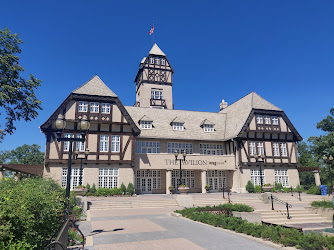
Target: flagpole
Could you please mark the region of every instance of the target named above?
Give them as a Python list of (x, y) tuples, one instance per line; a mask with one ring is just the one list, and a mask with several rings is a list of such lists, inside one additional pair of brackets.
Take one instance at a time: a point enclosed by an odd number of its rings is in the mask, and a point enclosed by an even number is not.
[(154, 32), (155, 34), (154, 29), (154, 20), (153, 23), (153, 46), (154, 44)]

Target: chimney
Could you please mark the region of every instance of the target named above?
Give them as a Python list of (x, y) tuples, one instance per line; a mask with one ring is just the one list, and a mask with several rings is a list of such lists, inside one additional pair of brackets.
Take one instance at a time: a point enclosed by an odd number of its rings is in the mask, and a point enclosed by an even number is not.
[(220, 104), (220, 111), (224, 109), (229, 105), (227, 104), (229, 103), (225, 102), (224, 98)]

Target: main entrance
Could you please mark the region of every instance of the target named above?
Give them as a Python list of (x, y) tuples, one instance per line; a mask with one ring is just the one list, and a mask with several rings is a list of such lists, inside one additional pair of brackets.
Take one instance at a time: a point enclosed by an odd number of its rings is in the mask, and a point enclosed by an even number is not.
[(219, 170), (208, 170), (206, 174), (206, 182), (209, 186), (210, 184), (210, 190), (215, 192), (222, 191), (223, 187), (226, 187), (226, 180), (225, 171)]
[(159, 170), (137, 170), (136, 173), (136, 189), (142, 190), (141, 191), (141, 193), (144, 194), (151, 194), (153, 189), (160, 189), (161, 187), (161, 171)]

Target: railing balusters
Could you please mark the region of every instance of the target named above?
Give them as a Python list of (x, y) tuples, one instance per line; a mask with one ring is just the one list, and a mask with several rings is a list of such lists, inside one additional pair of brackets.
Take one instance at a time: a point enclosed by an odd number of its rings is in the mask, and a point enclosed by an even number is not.
[(285, 202), (281, 200), (276, 197), (275, 197), (271, 194), (270, 198), (268, 196), (268, 200), (269, 199), (271, 199), (272, 205), (272, 210), (274, 210), (274, 204), (273, 206), (274, 200), (280, 203), (285, 205), (287, 210), (287, 219), (291, 219), (292, 218), (289, 214), (289, 208), (292, 208), (292, 205), (287, 202)]

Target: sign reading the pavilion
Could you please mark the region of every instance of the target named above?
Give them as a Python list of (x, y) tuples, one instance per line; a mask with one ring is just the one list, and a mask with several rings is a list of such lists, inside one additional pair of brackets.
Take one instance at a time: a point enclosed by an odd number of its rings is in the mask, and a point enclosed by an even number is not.
[[(182, 161), (182, 165), (200, 166), (203, 165), (222, 165), (227, 161), (223, 162), (216, 162), (205, 160), (184, 160), (186, 161)], [(170, 165), (179, 165), (179, 161), (169, 159), (165, 159), (165, 162), (167, 166)]]

